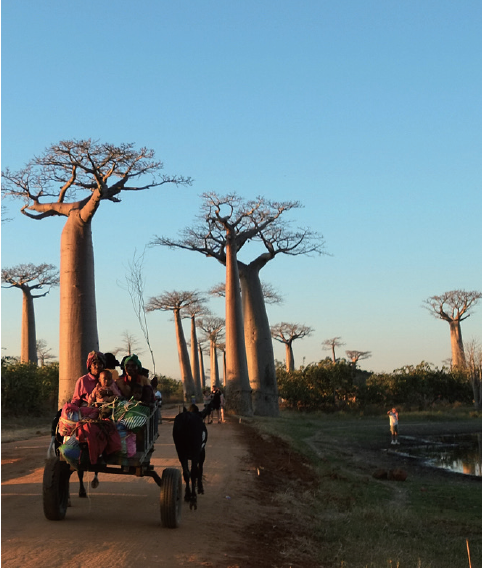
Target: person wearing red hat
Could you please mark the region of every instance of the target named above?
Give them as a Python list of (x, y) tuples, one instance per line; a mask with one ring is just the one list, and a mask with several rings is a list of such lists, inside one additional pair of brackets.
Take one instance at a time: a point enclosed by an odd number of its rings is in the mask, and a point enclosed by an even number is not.
[(72, 404), (79, 406), (87, 406), (88, 402), (88, 398), (98, 383), (98, 377), (105, 367), (105, 358), (103, 353), (98, 351), (92, 351), (88, 354), (86, 365), (88, 373), (78, 379), (75, 386), (72, 400)]

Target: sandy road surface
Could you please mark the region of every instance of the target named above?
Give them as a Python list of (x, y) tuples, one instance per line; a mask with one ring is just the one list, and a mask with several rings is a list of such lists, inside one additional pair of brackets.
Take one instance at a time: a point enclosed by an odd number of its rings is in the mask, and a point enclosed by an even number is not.
[[(73, 474), (71, 480), (72, 507), (68, 509), (65, 520), (56, 522), (44, 519), (42, 504), (42, 481), (44, 461), (50, 436), (39, 436), (16, 442), (2, 442), (2, 471), (1, 552), (3, 568), (55, 568), (102, 568), (202, 566), (208, 567), (231, 566), (229, 544), (239, 540), (242, 529), (255, 520), (253, 513), (257, 509), (249, 490), (256, 474), (255, 468), (247, 464), (247, 450), (237, 421), (229, 421), (225, 424), (209, 424), (205, 478), (205, 494), (199, 497), (197, 511), (190, 511), (188, 504), (183, 503), (181, 527), (177, 529), (161, 528), (159, 504), (160, 495), (159, 488), (152, 478), (101, 474), (99, 488), (88, 488), (89, 499), (79, 499), (77, 476)], [(179, 467), (172, 439), (172, 422), (165, 420), (159, 428), (159, 436), (151, 462), (159, 474), (167, 467)], [(86, 473), (86, 478), (91, 481), (93, 473)]]

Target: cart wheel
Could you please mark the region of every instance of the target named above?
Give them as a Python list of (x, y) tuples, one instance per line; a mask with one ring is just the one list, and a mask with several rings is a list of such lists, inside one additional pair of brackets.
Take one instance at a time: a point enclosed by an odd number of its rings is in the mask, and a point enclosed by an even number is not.
[(60, 461), (58, 457), (47, 459), (44, 470), (43, 483), (43, 507), (45, 517), (49, 520), (63, 520), (66, 514), (69, 498), (69, 488), (70, 468), (68, 464)]
[(171, 528), (178, 528), (181, 522), (182, 490), (182, 479), (179, 470), (172, 468), (163, 469), (162, 478), (162, 482), (160, 494), (160, 506), (161, 522), (164, 527)]

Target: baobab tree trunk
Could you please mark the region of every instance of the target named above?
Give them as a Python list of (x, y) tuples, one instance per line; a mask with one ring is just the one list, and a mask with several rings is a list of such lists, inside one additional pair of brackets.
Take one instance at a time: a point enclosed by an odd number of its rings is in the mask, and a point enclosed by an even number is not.
[(88, 353), (93, 350), (99, 350), (96, 312), (93, 245), (92, 240), (91, 219), (85, 222), (81, 219), (78, 209), (74, 209), (69, 216), (62, 232), (61, 240), (60, 285), (60, 331), (59, 354), (59, 407), (72, 398), (76, 380), (87, 372), (85, 365)]
[(21, 344), (21, 362), (23, 363), (27, 362), (38, 363), (36, 344), (36, 332), (35, 321), (34, 302), (31, 292), (28, 288), (22, 287), (23, 297), (22, 313)]
[(227, 408), (242, 416), (252, 416), (252, 409), (251, 390), (249, 382), (244, 335), (244, 328), (238, 268), (236, 255), (235, 234), (228, 233), (226, 243), (226, 284), (225, 288), (226, 312), (226, 402)]
[(198, 401), (202, 401), (202, 392), (200, 376), (199, 361), (197, 343), (198, 345), (196, 331), (195, 318), (191, 316), (191, 363), (192, 373), (196, 396)]
[(187, 346), (182, 326), (181, 318), (179, 308), (174, 311), (174, 316), (178, 351), (181, 374), (181, 378), (183, 383), (184, 396), (186, 401), (190, 401), (192, 396), (196, 396), (194, 385)]
[(466, 364), (464, 348), (462, 338), (460, 323), (458, 320), (453, 320), (449, 322), (450, 326), (451, 343), (452, 355), (452, 364), (454, 368), (465, 368)]
[(226, 352), (224, 349), (223, 354), (223, 386), (226, 387)]
[(205, 372), (204, 365), (204, 359), (203, 354), (202, 347), (199, 343), (198, 345), (199, 359), (199, 370), (202, 389), (204, 389), (206, 386)]
[(293, 353), (292, 344), (291, 342), (287, 342), (286, 345), (286, 370), (289, 372), (294, 371), (294, 357)]
[(271, 332), (267, 315), (259, 272), (256, 268), (245, 266), (240, 271), (244, 320), (245, 341), (249, 379), (252, 390), (252, 397), (253, 411), (255, 415), (275, 417), (279, 415), (278, 392), (273, 348)]
[(211, 389), (214, 387), (220, 387), (219, 372), (217, 352), (216, 344), (214, 340), (211, 340), (210, 347), (210, 381)]

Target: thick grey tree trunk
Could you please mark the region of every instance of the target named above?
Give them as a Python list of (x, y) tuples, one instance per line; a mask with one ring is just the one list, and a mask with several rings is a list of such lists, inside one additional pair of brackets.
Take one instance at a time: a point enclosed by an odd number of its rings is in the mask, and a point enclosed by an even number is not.
[(286, 345), (286, 370), (289, 372), (294, 371), (294, 358), (292, 346), (292, 342), (287, 342)]
[(202, 348), (200, 344), (198, 344), (199, 360), (199, 368), (201, 383), (202, 389), (204, 390), (206, 386), (206, 381), (204, 364), (204, 360)]
[(458, 320), (453, 320), (449, 322), (450, 326), (451, 345), (452, 353), (452, 364), (454, 368), (465, 368), (466, 364), (464, 348), (462, 338), (460, 323)]
[(23, 293), (22, 312), (21, 343), (21, 363), (30, 362), (38, 364), (38, 359), (36, 345), (36, 328), (35, 323), (34, 300), (30, 290), (26, 286), (21, 287)]
[(99, 350), (96, 311), (93, 244), (92, 243), (91, 218), (85, 222), (81, 219), (78, 210), (72, 210), (63, 229), (61, 238), (60, 265), (60, 331), (59, 354), (59, 407), (72, 398), (76, 380), (87, 372), (85, 365), (88, 353), (93, 350)]
[(198, 402), (202, 401), (202, 389), (201, 385), (200, 372), (198, 350), (198, 344), (197, 339), (195, 317), (191, 316), (191, 366), (196, 396)]
[(240, 280), (241, 284), (244, 321), (245, 341), (249, 378), (252, 391), (252, 400), (254, 415), (275, 417), (279, 415), (278, 392), (272, 338), (258, 268), (251, 266), (243, 266), (240, 270)]
[(216, 344), (214, 339), (210, 339), (210, 381), (211, 389), (214, 387), (220, 387), (219, 370), (217, 352)]
[(226, 387), (226, 353), (224, 349), (222, 358), (223, 360), (223, 386)]
[(253, 412), (246, 356), (242, 307), (237, 259), (236, 255), (235, 234), (228, 234), (226, 245), (226, 284), (225, 289), (226, 311), (226, 404), (227, 408), (237, 414), (245, 416), (252, 416)]
[(179, 308), (174, 311), (174, 316), (179, 360), (185, 400), (190, 402), (192, 396), (196, 396), (194, 383), (190, 363), (188, 350), (185, 338)]

